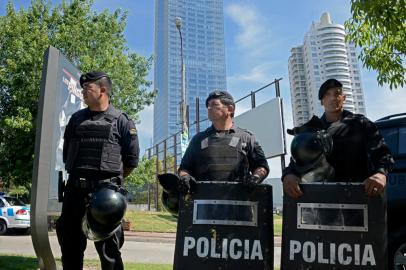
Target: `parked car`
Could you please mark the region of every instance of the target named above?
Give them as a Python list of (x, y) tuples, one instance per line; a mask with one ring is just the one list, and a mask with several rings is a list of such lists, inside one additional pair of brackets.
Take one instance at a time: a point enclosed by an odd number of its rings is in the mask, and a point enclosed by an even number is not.
[(30, 228), (30, 207), (17, 198), (8, 196), (4, 193), (0, 193), (0, 235), (4, 234), (10, 229), (16, 229), (22, 232), (28, 232)]
[(376, 121), (376, 124), (390, 149), (395, 160), (395, 164), (393, 170), (389, 175), (389, 179), (387, 187), (387, 200), (388, 239), (388, 247), (389, 269), (402, 270), (406, 269), (406, 223), (405, 219), (406, 213), (406, 113), (402, 113), (385, 117)]

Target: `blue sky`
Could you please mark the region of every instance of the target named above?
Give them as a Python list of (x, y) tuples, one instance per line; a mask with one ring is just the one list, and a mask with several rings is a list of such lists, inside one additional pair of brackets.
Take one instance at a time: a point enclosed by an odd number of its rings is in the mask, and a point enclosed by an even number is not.
[[(237, 99), (273, 80), (282, 77), (281, 90), (284, 101), (284, 108), (286, 127), (291, 127), (292, 123), (288, 69), (288, 58), (292, 47), (302, 44), (304, 35), (309, 29), (313, 21), (319, 21), (322, 12), (329, 12), (333, 22), (343, 24), (350, 16), (350, 0), (269, 1), (251, 0), (224, 0), (224, 6), (226, 63), (227, 67), (227, 88)], [(121, 8), (128, 11), (128, 22), (125, 33), (130, 49), (144, 56), (149, 56), (153, 54), (154, 32), (154, 0), (117, 0), (113, 1), (101, 0), (95, 0), (94, 9), (98, 11), (106, 9), (112, 10)], [(376, 82), (376, 73), (362, 68), (361, 74), (368, 118), (375, 120), (386, 115), (405, 111), (406, 89), (397, 89), (392, 91), (386, 86), (380, 87)], [(140, 144), (142, 151), (150, 145), (152, 136), (152, 107), (148, 107), (141, 114), (141, 121), (138, 125)], [(271, 170), (271, 177), (280, 177), (279, 160), (270, 160)], [(273, 87), (261, 92), (260, 100), (267, 100), (275, 95)], [(13, 0), (15, 7), (26, 7), (30, 1), (26, 0)], [(4, 14), (6, 0), (0, 0), (0, 15)], [(153, 79), (153, 71), (150, 72), (149, 79)], [(240, 107), (237, 112), (245, 109)], [(51, 1), (55, 3), (60, 1)]]

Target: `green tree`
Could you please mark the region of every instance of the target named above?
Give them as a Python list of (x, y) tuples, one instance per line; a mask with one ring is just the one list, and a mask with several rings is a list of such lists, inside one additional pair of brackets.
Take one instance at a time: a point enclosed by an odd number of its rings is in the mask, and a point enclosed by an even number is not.
[[(148, 190), (150, 195), (150, 203), (155, 206), (156, 192), (158, 192), (158, 196), (159, 204), (158, 208), (162, 210), (160, 198), (160, 195), (162, 191), (162, 187), (158, 184), (158, 191), (155, 189), (157, 188), (156, 181), (156, 173), (160, 174), (164, 172), (165, 163), (161, 160), (157, 161), (156, 155), (149, 159), (145, 157), (140, 161), (137, 168), (124, 180), (124, 184), (129, 193), (133, 195), (133, 202), (138, 203), (148, 203)], [(168, 156), (166, 160), (166, 172), (173, 172), (174, 168), (174, 157)]]
[(119, 108), (127, 112), (133, 120), (138, 120), (137, 116), (144, 106), (152, 103), (154, 93), (147, 90), (151, 83), (145, 79), (151, 64), (151, 58), (146, 59), (129, 50), (123, 33), (126, 26), (127, 13), (120, 10), (112, 12), (105, 11), (98, 13), (91, 10), (93, 4), (93, 0), (79, 0), (63, 1), (58, 6), (53, 6), (44, 0), (32, 0), (29, 8), (16, 11), (11, 1), (7, 5), (6, 15), (0, 17), (0, 175), (7, 186), (11, 184), (16, 186), (23, 185), (28, 187), (31, 180), (34, 150), (38, 103), (44, 52), (49, 45), (56, 47), (82, 71), (97, 70), (105, 70), (111, 77), (114, 85), (112, 102)]
[(148, 159), (144, 157), (139, 163), (137, 168), (126, 178), (124, 182), (127, 187), (129, 185), (137, 187), (141, 187), (148, 183), (152, 183), (155, 182), (156, 178), (156, 158), (155, 155), (152, 159)]
[[(154, 156), (149, 159), (145, 157), (141, 159), (139, 163), (137, 168), (124, 180), (125, 184), (137, 187), (141, 187), (148, 183), (154, 183), (156, 180), (156, 172), (160, 173), (159, 174), (164, 172), (164, 167), (162, 159), (158, 161), (158, 172), (157, 169), (157, 160), (156, 156)], [(174, 157), (167, 156), (166, 162), (167, 172), (173, 172)]]
[(360, 58), (366, 68), (376, 70), (378, 74), (377, 80), (380, 85), (389, 84), (390, 89), (404, 86), (406, 69), (403, 63), (406, 51), (406, 0), (372, 0), (368, 1), (362, 0), (352, 0), (351, 5), (352, 17), (344, 23), (348, 33), (347, 40), (354, 42), (355, 45), (361, 48)]

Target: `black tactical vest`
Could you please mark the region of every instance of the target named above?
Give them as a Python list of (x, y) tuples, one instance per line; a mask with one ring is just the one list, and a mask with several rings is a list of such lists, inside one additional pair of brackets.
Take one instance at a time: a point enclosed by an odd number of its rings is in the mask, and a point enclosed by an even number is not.
[(121, 147), (116, 136), (113, 134), (118, 134), (117, 125), (117, 119), (121, 114), (121, 112), (112, 108), (105, 114), (101, 113), (80, 123), (75, 129), (73, 137), (70, 142), (68, 151), (68, 155), (66, 163), (66, 168), (69, 173), (89, 173), (94, 172), (98, 174), (103, 173), (107, 176), (120, 175), (122, 171), (122, 166)]
[(247, 146), (246, 143), (242, 142), (242, 138), (236, 133), (227, 134), (221, 133), (206, 138), (201, 141), (200, 153), (198, 165), (198, 174), (197, 179), (204, 181), (240, 181), (245, 177), (248, 172), (248, 163), (246, 151)]

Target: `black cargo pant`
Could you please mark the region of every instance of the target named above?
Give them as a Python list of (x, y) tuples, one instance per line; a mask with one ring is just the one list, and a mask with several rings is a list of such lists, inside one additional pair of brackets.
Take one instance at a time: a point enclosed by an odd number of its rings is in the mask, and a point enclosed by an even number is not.
[[(61, 215), (56, 224), (56, 230), (59, 243), (61, 247), (63, 270), (83, 270), (83, 264), (84, 252), (87, 244), (87, 239), (81, 229), (82, 219), (85, 213), (86, 196), (92, 190), (76, 187), (73, 180), (69, 180), (65, 189)], [(102, 270), (120, 270), (124, 269), (122, 260), (120, 250), (124, 242), (124, 234), (122, 228), (121, 228), (112, 236), (106, 240), (95, 242), (95, 246), (101, 261)]]

